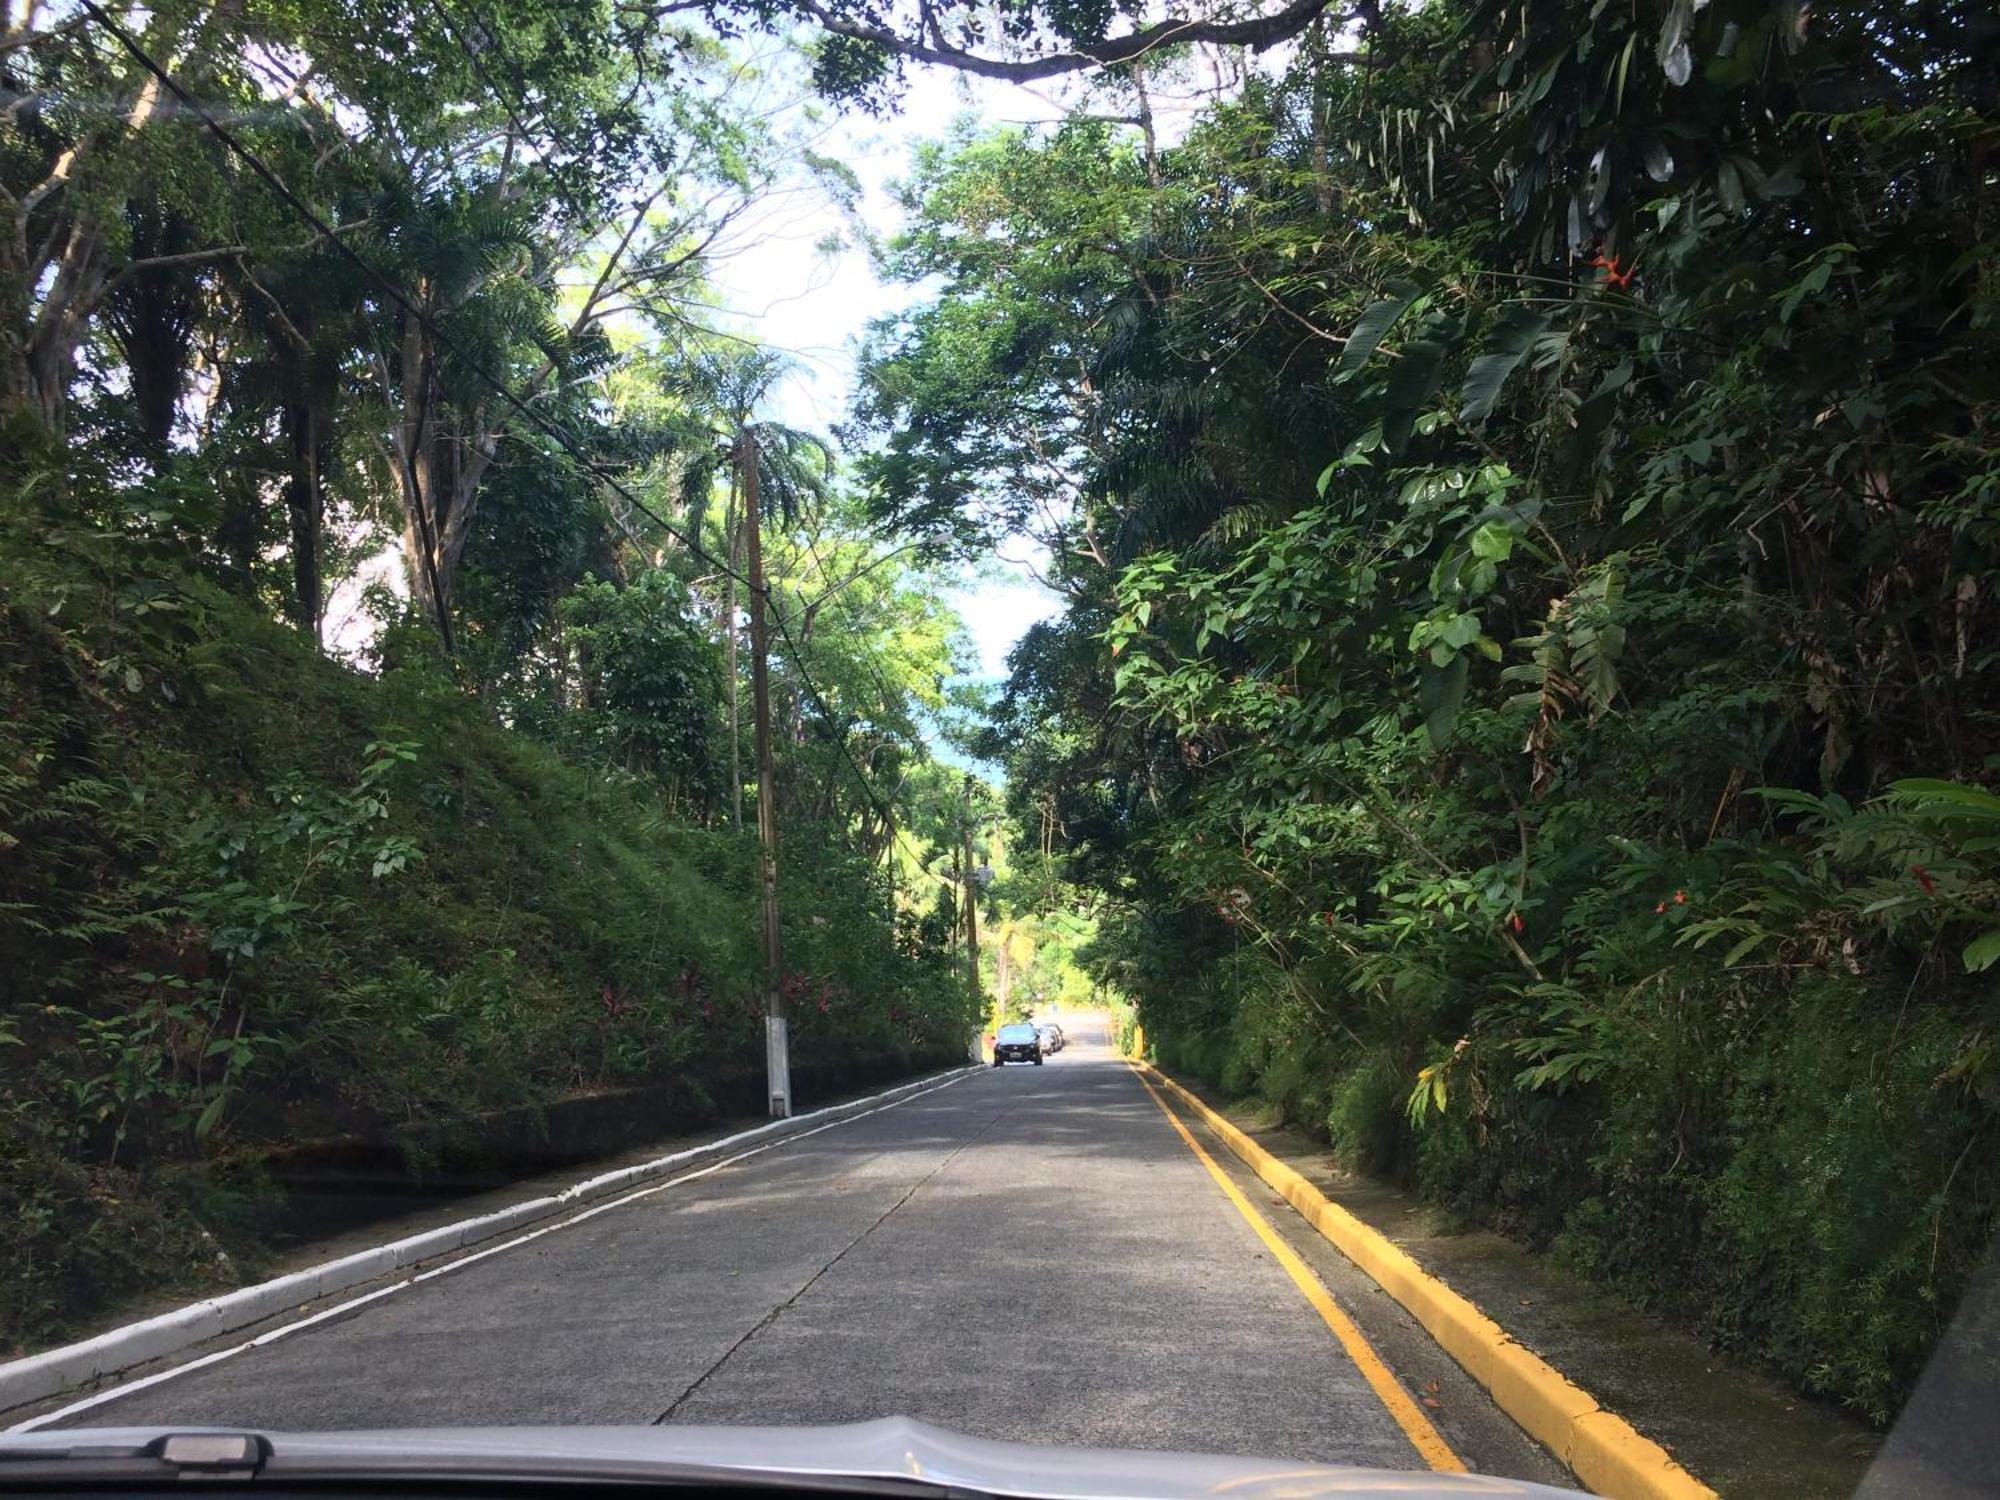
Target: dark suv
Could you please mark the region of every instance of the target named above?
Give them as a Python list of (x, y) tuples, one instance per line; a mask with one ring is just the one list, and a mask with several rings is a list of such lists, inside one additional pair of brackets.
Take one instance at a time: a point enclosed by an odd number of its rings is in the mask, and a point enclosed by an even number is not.
[(1041, 1040), (1035, 1027), (1025, 1023), (1012, 1023), (999, 1028), (995, 1041), (993, 1067), (999, 1067), (1006, 1062), (1032, 1062), (1036, 1065), (1042, 1065), (1043, 1055)]

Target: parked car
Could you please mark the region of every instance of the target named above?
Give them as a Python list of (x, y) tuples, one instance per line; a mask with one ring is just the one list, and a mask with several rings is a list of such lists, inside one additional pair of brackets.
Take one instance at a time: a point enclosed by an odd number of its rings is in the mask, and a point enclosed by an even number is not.
[(993, 1060), (993, 1067), (999, 1067), (1008, 1062), (1030, 1062), (1041, 1066), (1044, 1055), (1039, 1033), (1033, 1025), (1026, 1023), (1013, 1023), (1000, 1027), (996, 1035)]
[(1065, 1039), (1059, 1026), (1052, 1023), (1042, 1023), (1037, 1025), (1036, 1030), (1042, 1041), (1046, 1052), (1052, 1054), (1061, 1050), (1065, 1044)]

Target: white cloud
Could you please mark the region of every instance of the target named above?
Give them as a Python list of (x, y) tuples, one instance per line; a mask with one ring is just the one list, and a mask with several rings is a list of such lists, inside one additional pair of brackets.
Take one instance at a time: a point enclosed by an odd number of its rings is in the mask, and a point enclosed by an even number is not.
[(964, 618), (978, 654), (977, 676), (987, 680), (1004, 680), (1008, 673), (1007, 655), (1033, 624), (1060, 616), (1064, 604), (1059, 595), (1022, 574), (979, 578), (948, 596)]

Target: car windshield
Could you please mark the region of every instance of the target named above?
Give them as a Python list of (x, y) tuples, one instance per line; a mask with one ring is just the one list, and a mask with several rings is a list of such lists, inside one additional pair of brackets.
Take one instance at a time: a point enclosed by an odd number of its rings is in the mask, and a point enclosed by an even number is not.
[[(1661, 1496), (1958, 1495), (1999, 1482), (2000, 940), (2000, 22), (1990, 1), (1216, 0), (7, 0), (0, 39), (0, 1439), (84, 1431), (186, 1429), (325, 1434), (472, 1430), (623, 1431), (615, 1455), (755, 1454), (752, 1428), (798, 1464), (970, 1462), (944, 1489), (1170, 1492), (1082, 1448), (1255, 1460)], [(255, 1465), (264, 1448), (216, 1437), (190, 1476)]]

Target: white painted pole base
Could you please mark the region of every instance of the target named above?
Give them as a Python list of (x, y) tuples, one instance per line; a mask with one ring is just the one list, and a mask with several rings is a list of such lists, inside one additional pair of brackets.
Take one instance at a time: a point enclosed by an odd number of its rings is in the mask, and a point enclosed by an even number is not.
[(789, 1074), (788, 1029), (787, 1019), (782, 1016), (766, 1016), (768, 1092), (771, 1118), (788, 1118), (792, 1113), (792, 1098)]

